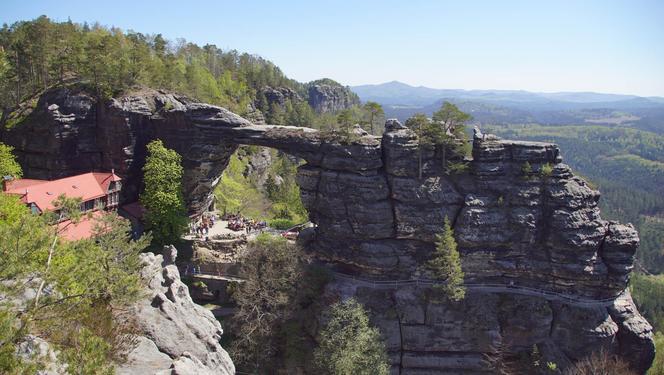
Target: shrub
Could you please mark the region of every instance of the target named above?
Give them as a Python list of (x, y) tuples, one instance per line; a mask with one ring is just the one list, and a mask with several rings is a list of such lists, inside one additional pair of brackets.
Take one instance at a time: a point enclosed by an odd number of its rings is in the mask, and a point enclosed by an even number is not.
[(664, 374), (664, 336), (661, 332), (657, 332), (654, 337), (656, 352), (655, 359), (651, 367), (648, 372), (649, 375), (659, 375)]
[(532, 168), (531, 164), (527, 161), (523, 163), (521, 167), (521, 172), (524, 177), (528, 177), (532, 172)]
[(550, 177), (552, 173), (553, 169), (553, 166), (549, 163), (545, 163), (547, 164), (542, 165), (540, 171), (540, 176), (543, 177)]
[(628, 364), (616, 356), (610, 354), (603, 350), (592, 353), (591, 355), (577, 362), (565, 370), (564, 375), (596, 375), (600, 374), (605, 375), (636, 375), (636, 373), (630, 370)]
[(278, 218), (279, 219), (274, 219), (269, 221), (269, 226), (275, 229), (281, 230), (285, 230), (290, 228), (297, 224), (292, 221), (292, 220), (288, 219)]

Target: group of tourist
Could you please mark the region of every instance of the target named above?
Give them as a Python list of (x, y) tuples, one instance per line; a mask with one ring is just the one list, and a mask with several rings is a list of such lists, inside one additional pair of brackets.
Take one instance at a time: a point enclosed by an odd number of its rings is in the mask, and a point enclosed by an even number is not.
[(244, 230), (248, 234), (253, 230), (259, 230), (263, 229), (267, 227), (267, 223), (264, 221), (259, 221), (252, 219), (246, 218), (240, 214), (226, 214), (221, 218), (228, 221), (228, 228), (234, 231), (240, 231)]
[(211, 227), (215, 225), (216, 215), (212, 213), (208, 214), (204, 214), (199, 220), (193, 222), (189, 224), (190, 234), (199, 236), (203, 235), (207, 236)]

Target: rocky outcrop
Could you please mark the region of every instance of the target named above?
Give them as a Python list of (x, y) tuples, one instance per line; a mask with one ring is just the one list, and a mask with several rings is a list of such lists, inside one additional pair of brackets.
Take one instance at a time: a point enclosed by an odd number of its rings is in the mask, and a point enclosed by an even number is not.
[(139, 331), (138, 344), (128, 356), (128, 362), (117, 369), (117, 374), (171, 374), (176, 375), (211, 374), (235, 374), (234, 366), (226, 351), (220, 346), (219, 341), (223, 332), (220, 325), (211, 312), (193, 302), (187, 287), (180, 279), (178, 270), (173, 262), (177, 253), (174, 247), (165, 248), (165, 256), (148, 253), (141, 256), (145, 266), (140, 274), (147, 284), (147, 297), (134, 306), (136, 323)]
[(340, 111), (349, 108), (353, 105), (360, 105), (359, 97), (348, 88), (330, 80), (321, 80), (312, 82), (308, 86), (308, 101), (310, 106), (318, 113), (330, 113)]
[(244, 156), (249, 160), (243, 174), (244, 176), (250, 178), (261, 188), (269, 176), (270, 167), (273, 161), (273, 159), (269, 149), (265, 147), (259, 147), (256, 151)]
[[(139, 189), (146, 142), (158, 137), (183, 156), (185, 197), (191, 213), (201, 212), (209, 204), (213, 187), (238, 144), (272, 147), (307, 161), (297, 172), (301, 196), (316, 227), (309, 251), (335, 271), (362, 279), (389, 281), (431, 278), (423, 264), (432, 256), (434, 236), (447, 216), (455, 231), (467, 284), (477, 286), (460, 305), (432, 301), (428, 285), (375, 289), (343, 279), (332, 283), (326, 293), (341, 298), (353, 295), (371, 308), (375, 321), (388, 341), (395, 373), (477, 373), (489, 369), (480, 359), (492, 354), (497, 344), (516, 356), (536, 345), (563, 367), (595, 348), (605, 347), (631, 360), (638, 370), (649, 367), (653, 353), (651, 328), (624, 293), (639, 239), (633, 226), (602, 220), (597, 203), (600, 195), (565, 165), (556, 144), (510, 141), (476, 133), (471, 160), (445, 149), (425, 147), (420, 151), (416, 136), (396, 121), (388, 121), (382, 139), (361, 133), (340, 142), (312, 129), (254, 124), (219, 107), (203, 104), (170, 93), (147, 90), (99, 104), (84, 93), (66, 88), (44, 94), (31, 115), (4, 135), (5, 142), (15, 146), (27, 177), (49, 177), (82, 171), (98, 161), (105, 170), (113, 168), (125, 178), (125, 197), (135, 197)], [(538, 292), (526, 295), (507, 290), (507, 286)], [(504, 289), (487, 291), (482, 285), (503, 285)], [(574, 303), (580, 299), (597, 303)], [(551, 296), (570, 296), (571, 300)]]
[(37, 372), (40, 375), (52, 375), (69, 374), (67, 370), (69, 365), (59, 360), (59, 351), (54, 349), (50, 343), (39, 337), (29, 334), (23, 338), (17, 347), (16, 356), (27, 363), (35, 364), (43, 368)]
[(285, 108), (287, 102), (289, 101), (294, 104), (303, 100), (301, 96), (294, 90), (290, 88), (286, 87), (274, 87), (266, 86), (261, 89), (260, 93), (264, 96), (267, 102), (268, 106), (275, 105)]

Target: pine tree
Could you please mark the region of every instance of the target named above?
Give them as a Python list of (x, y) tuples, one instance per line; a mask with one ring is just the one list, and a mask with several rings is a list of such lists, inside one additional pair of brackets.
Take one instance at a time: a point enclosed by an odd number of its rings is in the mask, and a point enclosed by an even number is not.
[(337, 117), (337, 122), (340, 128), (340, 133), (343, 141), (350, 142), (352, 135), (352, 125), (353, 119), (352, 112), (347, 109), (342, 111), (341, 111)]
[[(468, 152), (466, 140), (467, 136), (465, 132), (465, 124), (472, 119), (472, 116), (462, 111), (454, 104), (445, 101), (439, 110), (433, 113), (433, 123), (437, 125), (434, 131), (435, 144), (442, 146), (443, 164), (444, 168), (448, 168), (447, 153), (449, 149), (453, 154), (462, 155)], [(450, 169), (457, 169), (459, 165), (453, 165)]]
[(375, 136), (374, 125), (375, 119), (381, 116), (384, 116), (384, 111), (382, 107), (379, 103), (375, 102), (369, 101), (362, 107), (369, 113), (370, 121), (369, 119), (370, 129), (370, 133)]
[(376, 328), (370, 326), (367, 313), (362, 305), (352, 298), (342, 302), (334, 304), (330, 309), (330, 319), (320, 332), (318, 338), (319, 346), (314, 353), (316, 364), (324, 374), (347, 375), (386, 375), (390, 372), (384, 343), (381, 340), (379, 332)]
[(418, 178), (422, 180), (423, 174), (423, 148), (433, 145), (433, 143), (428, 131), (431, 127), (428, 119), (424, 113), (417, 113), (407, 120), (405, 125), (414, 131), (417, 137), (418, 143)]
[(463, 285), (464, 273), (461, 267), (461, 262), (459, 253), (457, 249), (457, 244), (447, 215), (444, 220), (443, 230), (441, 234), (436, 235), (436, 247), (433, 258), (427, 262), (427, 266), (432, 272), (437, 279), (442, 279), (446, 280), (445, 284), (437, 285), (434, 288), (451, 300), (456, 301), (462, 300), (465, 296), (465, 288)]

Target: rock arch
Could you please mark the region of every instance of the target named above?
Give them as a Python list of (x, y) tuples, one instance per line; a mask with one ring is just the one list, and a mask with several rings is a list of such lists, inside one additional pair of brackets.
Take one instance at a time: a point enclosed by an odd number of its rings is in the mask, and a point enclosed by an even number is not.
[[(277, 149), (307, 161), (299, 170), (297, 179), (304, 203), (318, 227), (316, 240), (320, 255), (347, 271), (381, 277), (411, 277), (429, 253), (436, 233), (440, 231), (445, 215), (454, 223), (468, 276), (483, 280), (508, 280), (511, 276), (532, 284), (546, 283), (552, 289), (605, 297), (619, 294), (626, 285), (638, 239), (633, 227), (601, 220), (597, 203), (600, 194), (574, 175), (562, 161), (558, 147), (548, 143), (508, 141), (485, 135), (475, 137), (468, 171), (459, 175), (443, 173), (442, 163), (432, 148), (423, 152), (423, 179), (418, 179), (418, 145), (415, 135), (396, 121), (388, 121), (383, 138), (360, 134), (347, 144), (333, 141), (314, 129), (271, 125), (256, 125), (222, 108), (197, 102), (175, 94), (147, 89), (102, 103), (80, 89), (65, 87), (46, 92), (23, 123), (3, 134), (3, 141), (14, 146), (28, 177), (52, 178), (99, 168), (114, 169), (126, 179), (125, 198), (137, 199), (146, 144), (157, 137), (183, 156), (185, 196), (190, 213), (200, 213), (209, 205), (213, 188), (238, 145), (259, 145)], [(521, 166), (528, 161), (533, 173), (524, 176)], [(540, 172), (546, 164), (553, 168), (546, 177)]]
[[(385, 280), (415, 278), (420, 274), (446, 215), (453, 221), (467, 279), (472, 282), (510, 283), (592, 298), (616, 297), (625, 290), (639, 238), (633, 227), (601, 219), (597, 202), (600, 196), (564, 164), (556, 144), (510, 141), (490, 136), (477, 136), (473, 141), (473, 158), (464, 174), (446, 174), (434, 149), (423, 151), (423, 179), (418, 178), (418, 145), (415, 135), (395, 121), (389, 121), (382, 139), (364, 134), (347, 144), (331, 141), (314, 129), (279, 126), (258, 126), (226, 110), (165, 92), (145, 90), (100, 104), (81, 89), (70, 87), (47, 91), (20, 125), (1, 134), (4, 142), (14, 146), (28, 178), (54, 178), (99, 168), (114, 169), (127, 179), (125, 198), (137, 198), (147, 142), (158, 137), (182, 155), (185, 172), (184, 188), (189, 209), (193, 214), (208, 207), (214, 185), (239, 144), (264, 146), (278, 149), (307, 161), (297, 172), (303, 201), (317, 227), (312, 249), (316, 256), (338, 271)], [(542, 331), (542, 337), (522, 336), (526, 348), (541, 339), (558, 352), (575, 354), (573, 330), (584, 332), (584, 344), (620, 341), (617, 350), (641, 369), (652, 361), (653, 350), (651, 328), (638, 313), (628, 296), (617, 299), (614, 307), (607, 309), (579, 309), (532, 298), (527, 300), (490, 294), (468, 300), (468, 307), (498, 317), (505, 308), (520, 310), (519, 304), (540, 305), (550, 319), (527, 318)], [(395, 366), (421, 368), (451, 360), (458, 344), (481, 359), (487, 351), (461, 337), (452, 338), (440, 329), (438, 321), (429, 322), (440, 309), (438, 318), (453, 321), (462, 312), (423, 300), (422, 291), (401, 289), (391, 296), (337, 284), (341, 294), (354, 293), (386, 320), (377, 323), (390, 338), (398, 336), (387, 309), (401, 310), (397, 331), (403, 333), (401, 340), (389, 344)], [(490, 335), (510, 334), (513, 323), (495, 320)], [(437, 353), (427, 354), (428, 344), (419, 338), (436, 336)], [(470, 333), (486, 344), (486, 331)], [(581, 317), (576, 324), (561, 320), (563, 316)], [(528, 161), (533, 171), (525, 174), (522, 165)], [(384, 304), (385, 297), (395, 304), (391, 307)], [(542, 167), (552, 166), (550, 174)]]

